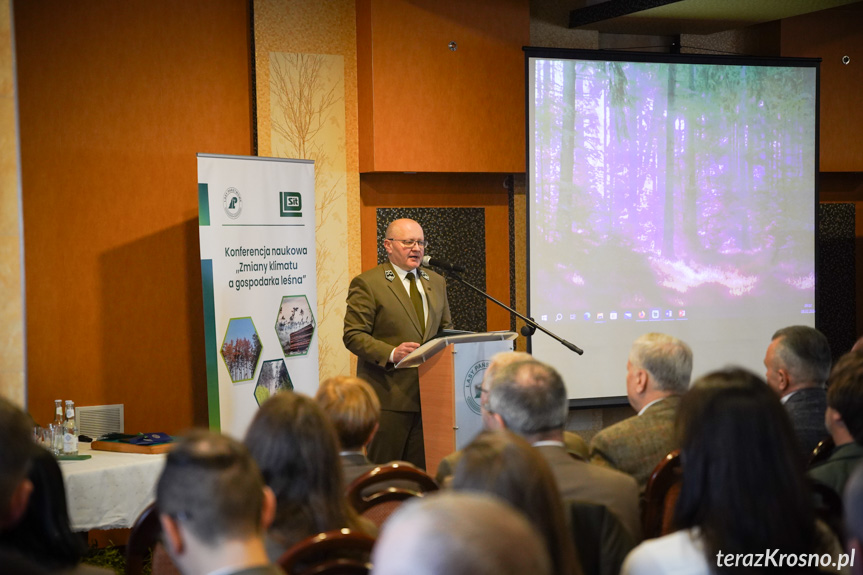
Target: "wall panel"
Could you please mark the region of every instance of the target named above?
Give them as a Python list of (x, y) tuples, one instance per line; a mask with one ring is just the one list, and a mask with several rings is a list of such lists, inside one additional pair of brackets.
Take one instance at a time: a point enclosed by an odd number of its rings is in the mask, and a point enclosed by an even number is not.
[(15, 3), (21, 138), (27, 316), (27, 354), (29, 405), (38, 422), (49, 422), (53, 398), (74, 399), (78, 405), (125, 403), (127, 431), (177, 431), (207, 422), (202, 321), (202, 304), (197, 227), (196, 153), (251, 154), (249, 14), (246, 0), (135, 0), (131, 1), (93, 0), (83, 4), (47, 0)]

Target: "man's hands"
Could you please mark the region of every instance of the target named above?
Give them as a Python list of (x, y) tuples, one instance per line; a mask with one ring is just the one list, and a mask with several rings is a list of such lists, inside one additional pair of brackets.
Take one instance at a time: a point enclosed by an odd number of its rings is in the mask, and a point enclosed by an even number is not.
[(404, 342), (395, 348), (392, 355), (394, 364), (398, 363), (406, 356), (410, 353), (417, 349), (420, 345), (419, 343), (411, 342)]

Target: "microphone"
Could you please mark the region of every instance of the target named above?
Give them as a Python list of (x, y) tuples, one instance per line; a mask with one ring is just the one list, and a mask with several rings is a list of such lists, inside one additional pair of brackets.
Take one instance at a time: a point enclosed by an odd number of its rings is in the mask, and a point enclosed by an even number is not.
[(466, 272), (466, 267), (452, 263), (426, 255), (422, 260), (422, 265), (427, 266), (425, 267), (432, 266), (454, 272)]

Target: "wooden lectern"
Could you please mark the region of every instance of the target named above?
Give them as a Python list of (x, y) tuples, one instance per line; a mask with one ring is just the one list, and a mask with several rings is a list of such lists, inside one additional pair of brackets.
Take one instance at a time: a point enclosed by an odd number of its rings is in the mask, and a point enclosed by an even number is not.
[(499, 352), (512, 351), (517, 333), (510, 331), (470, 333), (440, 337), (429, 341), (407, 356), (398, 364), (396, 368), (418, 367), (423, 424), (426, 467), (429, 474), (434, 476), (441, 459), (468, 444), (482, 429), (482, 421), (480, 415), (479, 396), (483, 375), (492, 357)]

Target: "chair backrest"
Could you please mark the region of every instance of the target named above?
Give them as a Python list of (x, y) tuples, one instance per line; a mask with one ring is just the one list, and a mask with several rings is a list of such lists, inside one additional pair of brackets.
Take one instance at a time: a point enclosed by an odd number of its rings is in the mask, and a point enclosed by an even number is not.
[(161, 526), (155, 504), (150, 504), (139, 516), (132, 527), (126, 547), (126, 575), (142, 575), (148, 558), (152, 556), (152, 575), (180, 575), (180, 571), (175, 566), (160, 542), (161, 532)]
[(345, 489), (349, 502), (358, 514), (369, 519), (379, 527), (404, 501), (413, 497), (422, 497), (427, 493), (440, 489), (434, 479), (422, 470), (406, 462), (394, 462), (389, 464), (378, 466), (358, 477)]
[(345, 528), (340, 530), (329, 531), (309, 537), (299, 542), (284, 552), (277, 562), (287, 575), (367, 575), (371, 569), (370, 558), (375, 539), (363, 533)]
[(682, 479), (682, 473), (679, 450), (674, 450), (663, 458), (657, 465), (648, 480), (643, 497), (642, 518), (642, 526), (645, 539), (653, 538), (670, 533), (674, 530), (672, 519), (675, 505), (679, 496)]

